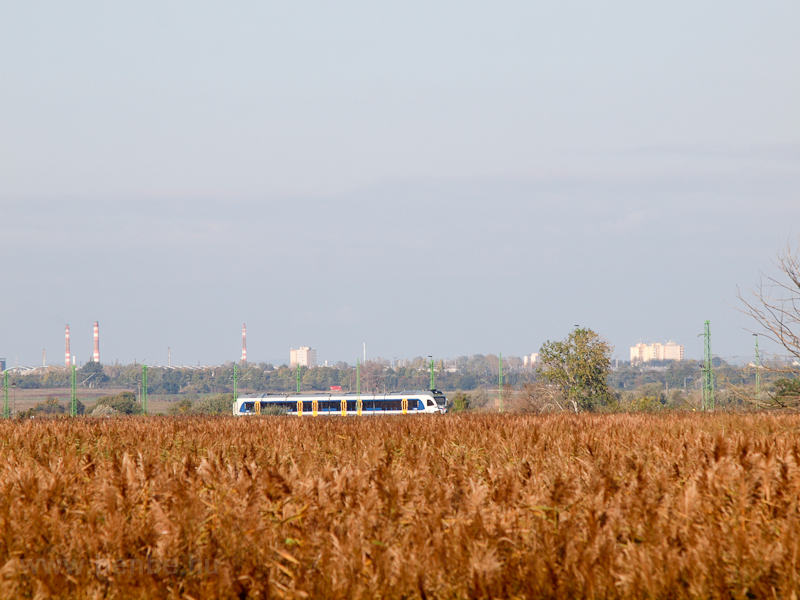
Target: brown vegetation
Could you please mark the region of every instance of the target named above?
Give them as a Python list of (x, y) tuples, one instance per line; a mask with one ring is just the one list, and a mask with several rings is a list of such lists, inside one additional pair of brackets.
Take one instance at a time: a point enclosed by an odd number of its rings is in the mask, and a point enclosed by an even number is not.
[(517, 416), (484, 414), (397, 418), (150, 418), (32, 420), (0, 423), (0, 597), (286, 598), (787, 598), (797, 593), (800, 552), (800, 417), (775, 415), (579, 415)]

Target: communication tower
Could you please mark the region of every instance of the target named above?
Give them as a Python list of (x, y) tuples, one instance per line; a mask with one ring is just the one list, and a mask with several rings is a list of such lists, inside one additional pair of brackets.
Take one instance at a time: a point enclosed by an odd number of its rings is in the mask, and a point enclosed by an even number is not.
[(70, 342), (70, 338), (69, 325), (67, 324), (65, 328), (65, 366), (68, 370), (71, 365)]

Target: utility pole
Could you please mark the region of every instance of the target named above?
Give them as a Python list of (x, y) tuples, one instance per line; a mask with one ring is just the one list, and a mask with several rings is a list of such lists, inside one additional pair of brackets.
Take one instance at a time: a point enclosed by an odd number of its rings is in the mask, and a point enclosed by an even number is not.
[(758, 340), (758, 334), (752, 334), (756, 337), (755, 347), (756, 357), (755, 361), (756, 369), (756, 395), (758, 396), (760, 389), (760, 358)]
[(237, 381), (237, 366), (238, 365), (234, 364), (233, 369), (233, 388), (234, 402), (236, 402), (238, 396)]
[(298, 395), (300, 392), (300, 366), (299, 361), (296, 366), (296, 391)]
[(9, 381), (9, 375), (7, 371), (3, 375), (3, 418), (6, 419), (10, 418), (9, 397), (8, 393)]
[(503, 401), (503, 373), (502, 356), (502, 353), (499, 354), (499, 412), (504, 412)]
[(703, 334), (704, 340), (704, 354), (703, 377), (703, 411), (714, 410), (715, 405), (714, 392), (714, 381), (711, 345), (710, 322), (706, 320)]
[(361, 410), (360, 385), (360, 366), (357, 358), (357, 366), (356, 389), (356, 402), (357, 414), (361, 416)]
[(73, 364), (71, 367), (71, 375), (70, 380), (71, 390), (70, 413), (71, 417), (77, 417), (77, 398), (76, 375), (76, 366)]
[(142, 367), (142, 390), (141, 394), (142, 414), (147, 415), (148, 409), (148, 393), (147, 370), (147, 365), (143, 364)]

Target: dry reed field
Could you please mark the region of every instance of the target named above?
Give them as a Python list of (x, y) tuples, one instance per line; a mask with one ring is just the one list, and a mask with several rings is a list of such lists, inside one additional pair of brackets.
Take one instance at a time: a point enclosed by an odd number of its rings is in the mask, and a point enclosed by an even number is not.
[(578, 415), (536, 416), (485, 415), (379, 418), (147, 418), (35, 420), (0, 423), (0, 595), (4, 598), (695, 598), (791, 598), (798, 593), (800, 468), (800, 416), (675, 414), (671, 415)]

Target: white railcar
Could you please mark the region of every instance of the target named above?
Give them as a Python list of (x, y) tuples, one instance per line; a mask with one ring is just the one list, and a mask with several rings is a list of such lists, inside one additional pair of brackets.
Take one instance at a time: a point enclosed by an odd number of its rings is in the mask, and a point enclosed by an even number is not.
[(366, 415), (419, 414), (442, 414), (447, 411), (445, 394), (437, 390), (418, 390), (377, 394), (358, 394), (354, 393), (338, 394), (264, 394), (239, 396), (233, 406), (233, 415), (238, 416), (257, 415), (263, 413), (274, 414), (278, 412), (289, 415), (303, 416)]

